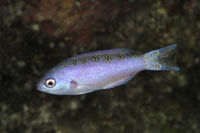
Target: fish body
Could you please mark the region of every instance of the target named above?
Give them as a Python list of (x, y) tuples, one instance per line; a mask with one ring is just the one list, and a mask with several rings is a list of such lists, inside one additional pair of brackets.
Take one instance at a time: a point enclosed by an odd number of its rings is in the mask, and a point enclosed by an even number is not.
[(132, 50), (126, 49), (117, 49), (98, 51), (83, 54), (72, 57), (62, 62), (48, 71), (36, 84), (38, 90), (48, 93), (52, 94), (61, 95), (78, 95), (87, 93), (102, 89), (107, 89), (115, 87), (123, 84), (134, 77), (138, 72), (145, 70), (155, 70), (153, 71), (162, 70), (175, 71), (179, 71), (179, 69), (173, 62), (170, 58), (174, 53), (175, 49), (177, 45), (175, 44), (167, 47), (156, 50), (146, 53), (142, 55), (136, 55)]

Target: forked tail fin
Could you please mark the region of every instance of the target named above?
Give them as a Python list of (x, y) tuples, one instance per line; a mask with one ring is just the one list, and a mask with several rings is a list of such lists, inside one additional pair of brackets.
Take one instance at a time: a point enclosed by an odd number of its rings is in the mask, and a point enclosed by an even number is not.
[(180, 70), (177, 65), (172, 61), (174, 60), (171, 60), (171, 58), (175, 51), (175, 49), (177, 46), (177, 44), (173, 44), (173, 45), (168, 46), (160, 49), (149, 52), (145, 54), (144, 54), (143, 58), (145, 62), (146, 68), (148, 70), (156, 70), (154, 71), (160, 70), (177, 71), (179, 71)]

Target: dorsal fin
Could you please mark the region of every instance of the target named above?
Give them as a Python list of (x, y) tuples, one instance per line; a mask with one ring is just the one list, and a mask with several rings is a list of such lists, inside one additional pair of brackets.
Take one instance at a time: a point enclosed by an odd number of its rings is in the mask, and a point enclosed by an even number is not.
[(81, 54), (74, 57), (83, 57), (98, 56), (110, 54), (111, 55), (122, 53), (120, 54), (125, 54), (130, 55), (134, 54), (134, 51), (133, 51), (129, 49), (119, 48), (121, 49), (115, 49), (107, 50), (97, 51)]

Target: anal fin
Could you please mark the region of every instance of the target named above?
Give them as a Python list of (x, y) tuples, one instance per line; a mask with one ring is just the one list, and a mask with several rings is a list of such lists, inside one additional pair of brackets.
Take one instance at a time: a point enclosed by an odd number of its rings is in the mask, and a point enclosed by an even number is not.
[(103, 89), (109, 89), (123, 84), (127, 82), (138, 74), (138, 73), (139, 72), (135, 73), (132, 75), (127, 76), (117, 81), (111, 83), (104, 87)]

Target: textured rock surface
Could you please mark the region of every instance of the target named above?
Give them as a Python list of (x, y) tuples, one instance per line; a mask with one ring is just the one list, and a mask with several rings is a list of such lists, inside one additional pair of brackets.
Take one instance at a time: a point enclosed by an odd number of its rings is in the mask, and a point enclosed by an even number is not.
[[(163, 0), (152, 0), (151, 2), (146, 0), (112, 0), (109, 2), (98, 0), (85, 1), (85, 0), (76, 1), (70, 0), (52, 0), (51, 3), (46, 0), (36, 0), (32, 2), (25, 0), (13, 1), (15, 0), (5, 1), (0, 2), (0, 38), (1, 42), (0, 81), (0, 133), (75, 133), (79, 132), (84, 133), (102, 133), (100, 132), (118, 133), (181, 133), (185, 132), (200, 133), (200, 85), (199, 81), (200, 77), (200, 19), (199, 15), (200, 9), (200, 3), (196, 0), (175, 2)], [(178, 44), (177, 52), (174, 57), (179, 66), (182, 71), (176, 72), (159, 72), (145, 71), (141, 73), (124, 85), (112, 89), (99, 91), (85, 95), (75, 96), (59, 96), (42, 93), (36, 90), (35, 83), (46, 71), (60, 62), (68, 58), (77, 54), (98, 50), (118, 48), (127, 48), (135, 50), (139, 54), (141, 54), (155, 49), (164, 47), (175, 43)]]

